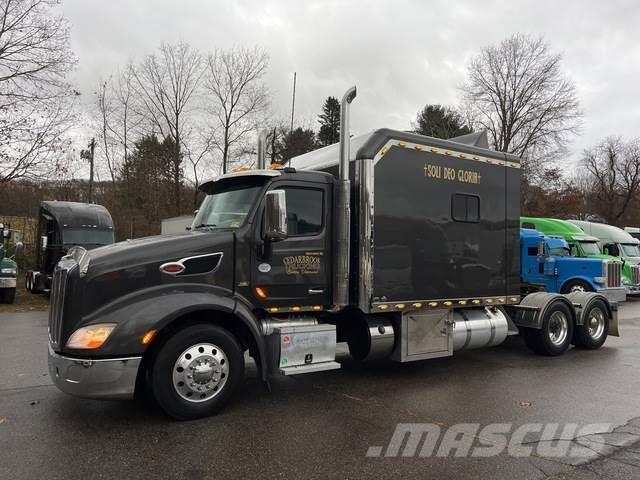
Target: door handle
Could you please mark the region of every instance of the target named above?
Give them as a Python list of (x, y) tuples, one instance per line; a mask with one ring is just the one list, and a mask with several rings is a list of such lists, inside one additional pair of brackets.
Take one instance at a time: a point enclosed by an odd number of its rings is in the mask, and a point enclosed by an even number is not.
[(320, 294), (324, 293), (324, 289), (308, 289), (308, 293), (311, 294)]

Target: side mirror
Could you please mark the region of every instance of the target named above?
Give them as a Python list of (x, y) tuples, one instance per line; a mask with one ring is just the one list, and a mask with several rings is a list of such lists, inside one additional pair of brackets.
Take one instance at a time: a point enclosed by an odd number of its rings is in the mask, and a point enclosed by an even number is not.
[(538, 245), (538, 251), (537, 255), (540, 256), (544, 256), (545, 254), (545, 243), (543, 242), (539, 242)]
[(16, 251), (22, 249), (24, 246), (23, 242), (19, 241), (15, 243), (15, 249)]
[(287, 223), (286, 200), (286, 195), (284, 190), (273, 190), (266, 193), (264, 217), (265, 231), (265, 238), (270, 241), (274, 242), (283, 240), (287, 238)]
[(47, 236), (41, 236), (40, 240), (41, 244), (41, 249), (44, 250), (47, 248), (48, 241)]

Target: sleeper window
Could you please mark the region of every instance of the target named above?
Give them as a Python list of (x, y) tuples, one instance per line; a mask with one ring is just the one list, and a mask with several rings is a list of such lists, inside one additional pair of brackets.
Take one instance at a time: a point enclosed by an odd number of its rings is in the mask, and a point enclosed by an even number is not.
[(474, 195), (455, 193), (452, 198), (452, 217), (455, 221), (475, 223), (479, 222), (480, 216), (480, 200), (478, 196)]

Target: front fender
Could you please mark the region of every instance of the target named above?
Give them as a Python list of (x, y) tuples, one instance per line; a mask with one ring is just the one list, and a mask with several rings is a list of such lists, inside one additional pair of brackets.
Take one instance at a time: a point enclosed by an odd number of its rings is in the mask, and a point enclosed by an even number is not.
[(563, 283), (560, 288), (562, 292), (566, 284), (573, 281), (579, 280), (584, 282), (587, 284), (595, 291), (600, 288), (602, 288), (602, 285), (595, 284), (592, 277), (585, 276), (581, 275), (576, 275), (565, 279)]
[[(246, 325), (255, 340), (260, 356), (264, 359), (265, 346), (259, 321), (248, 307), (238, 301), (230, 291), (218, 287), (199, 284), (182, 284), (157, 287), (135, 292), (111, 302), (83, 319), (77, 327), (98, 323), (114, 323), (118, 326), (100, 349), (91, 352), (92, 356), (111, 357), (139, 355), (143, 353), (145, 348), (141, 341), (146, 332), (153, 329), (161, 330), (177, 318), (193, 312), (210, 310), (230, 314)], [(86, 356), (89, 352), (85, 350), (80, 351), (64, 349), (64, 353)]]

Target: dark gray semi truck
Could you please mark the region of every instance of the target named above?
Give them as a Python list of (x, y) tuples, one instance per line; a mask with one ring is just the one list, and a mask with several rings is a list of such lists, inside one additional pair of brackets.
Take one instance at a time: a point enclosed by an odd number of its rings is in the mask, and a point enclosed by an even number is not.
[(64, 392), (90, 398), (125, 399), (148, 390), (167, 413), (180, 420), (214, 414), (228, 401), (244, 377), (245, 351), (253, 358), (266, 385), (271, 375), (295, 375), (339, 368), (335, 353), (338, 342), (347, 343), (351, 356), (359, 360), (382, 358), (405, 362), (448, 356), (459, 350), (499, 345), (510, 335), (521, 334), (534, 353), (557, 356), (571, 347), (599, 349), (609, 334), (618, 335), (616, 306), (599, 294), (580, 292), (564, 295), (540, 292), (521, 297), (519, 244), (520, 158), (489, 149), (482, 134), (445, 141), (386, 128), (349, 139), (349, 106), (356, 93), (353, 87), (343, 96), (341, 143), (292, 159), (287, 169), (265, 169), (262, 141), (257, 169), (223, 175), (201, 185), (205, 197), (189, 233), (126, 241), (89, 251), (76, 246), (59, 263), (54, 272), (49, 323), (49, 370), (54, 383)]

